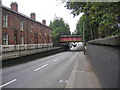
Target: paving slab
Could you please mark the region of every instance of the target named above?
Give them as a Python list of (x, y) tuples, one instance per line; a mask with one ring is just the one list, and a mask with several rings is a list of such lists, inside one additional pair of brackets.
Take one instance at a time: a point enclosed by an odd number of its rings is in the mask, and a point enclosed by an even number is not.
[(101, 88), (101, 86), (93, 70), (92, 69), (90, 64), (86, 57), (83, 53), (84, 52), (79, 52), (78, 59), (77, 61), (76, 59), (76, 62), (74, 66), (71, 74), (69, 78), (68, 83), (67, 83), (65, 88)]

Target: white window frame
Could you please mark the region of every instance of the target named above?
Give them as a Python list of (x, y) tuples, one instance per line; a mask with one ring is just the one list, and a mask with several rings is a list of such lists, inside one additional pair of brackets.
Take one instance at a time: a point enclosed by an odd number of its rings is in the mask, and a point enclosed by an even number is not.
[(30, 37), (30, 44), (33, 44), (33, 37)]
[(9, 15), (5, 14), (3, 16), (3, 27), (8, 27), (8, 16)]
[(20, 31), (24, 31), (24, 22), (21, 18), (20, 23)]
[[(5, 33), (3, 35), (3, 45), (8, 45), (8, 35), (9, 34)], [(4, 44), (4, 42), (5, 42), (5, 43)]]
[(45, 37), (47, 34), (45, 30), (45, 32)]
[(40, 31), (41, 29), (40, 25), (39, 27), (38, 27)]
[(31, 34), (33, 29), (33, 24), (31, 22), (30, 29)]
[(42, 26), (39, 26), (39, 30), (42, 30)]
[(22, 34), (20, 37), (20, 44), (24, 44), (24, 36)]

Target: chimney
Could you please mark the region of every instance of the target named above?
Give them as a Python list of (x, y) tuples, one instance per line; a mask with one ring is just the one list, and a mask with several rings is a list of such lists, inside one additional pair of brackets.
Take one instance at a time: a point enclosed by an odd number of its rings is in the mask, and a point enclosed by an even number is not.
[(11, 9), (12, 9), (18, 12), (18, 4), (16, 2), (12, 2), (11, 5)]
[(0, 0), (0, 5), (2, 5), (2, 0)]
[(30, 15), (33, 20), (37, 19), (36, 18), (36, 14), (35, 13), (31, 13)]
[(46, 25), (46, 20), (42, 20), (42, 24)]

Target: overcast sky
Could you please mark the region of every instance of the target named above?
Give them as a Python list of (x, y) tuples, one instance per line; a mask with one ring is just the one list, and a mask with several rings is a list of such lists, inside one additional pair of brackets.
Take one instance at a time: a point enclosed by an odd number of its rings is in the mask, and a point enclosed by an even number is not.
[(51, 20), (52, 21), (53, 21), (55, 17), (55, 16), (60, 17), (62, 17), (66, 23), (68, 23), (70, 27), (70, 31), (73, 32), (75, 30), (76, 26), (76, 24), (82, 14), (79, 14), (81, 15), (75, 17), (74, 19), (72, 14), (70, 14), (70, 10), (69, 10), (65, 8), (63, 2), (62, 5), (60, 0), (2, 0), (2, 4), (5, 6), (10, 7), (11, 2), (17, 2), (18, 4), (18, 10), (19, 12), (24, 14), (28, 16), (30, 16), (31, 11), (32, 12), (35, 12), (36, 14), (36, 20), (42, 22), (43, 19), (45, 19), (47, 23), (48, 26)]

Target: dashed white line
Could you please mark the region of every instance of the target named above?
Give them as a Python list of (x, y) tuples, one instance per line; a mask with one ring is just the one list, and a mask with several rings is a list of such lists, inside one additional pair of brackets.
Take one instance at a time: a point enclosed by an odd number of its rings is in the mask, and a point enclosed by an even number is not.
[(69, 81), (67, 80), (60, 80), (59, 83), (67, 83)]
[(58, 60), (53, 60), (54, 62)]
[(6, 84), (1, 85), (0, 88), (1, 88), (12, 83), (16, 81), (16, 79), (15, 79), (11, 81), (6, 83)]
[(63, 80), (58, 81), (61, 83), (62, 81)]
[(49, 64), (46, 64), (34, 70), (35, 71), (37, 71), (47, 66)]

